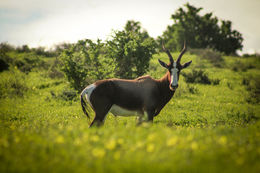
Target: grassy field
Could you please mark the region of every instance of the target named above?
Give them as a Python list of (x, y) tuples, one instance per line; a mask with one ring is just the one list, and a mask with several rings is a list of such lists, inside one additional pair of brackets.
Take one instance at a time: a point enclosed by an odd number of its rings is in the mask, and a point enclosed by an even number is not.
[[(211, 80), (218, 80), (216, 84), (209, 85), (197, 83), (186, 83), (182, 75), (179, 82), (179, 88), (172, 99), (155, 119), (153, 124), (144, 123), (140, 126), (136, 126), (136, 117), (115, 117), (111, 114), (108, 115), (104, 127), (88, 129), (90, 121), (82, 112), (78, 95), (73, 100), (69, 99), (69, 85), (64, 78), (54, 79), (49, 77), (49, 69), (36, 68), (27, 74), (21, 72), (15, 67), (0, 73), (0, 172), (102, 172), (106, 173), (111, 172), (234, 172), (260, 172), (260, 123), (259, 86), (260, 70), (260, 59), (252, 58), (224, 57), (221, 68), (217, 68), (206, 60), (193, 55), (186, 54), (183, 58), (182, 62), (193, 60), (192, 66), (182, 72), (191, 73), (193, 69), (203, 69)], [(165, 72), (164, 68), (160, 67), (157, 58), (169, 62), (165, 54), (160, 54), (153, 57), (148, 74), (159, 79)], [(55, 58), (41, 58), (47, 62), (52, 62)], [(175, 58), (179, 54), (173, 54)], [(10, 56), (19, 56), (15, 54)]]

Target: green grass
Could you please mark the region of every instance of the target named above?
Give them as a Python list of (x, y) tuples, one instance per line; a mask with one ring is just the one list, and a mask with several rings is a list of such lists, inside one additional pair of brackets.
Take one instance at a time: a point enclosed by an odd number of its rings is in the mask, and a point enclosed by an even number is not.
[[(15, 69), (0, 73), (0, 85), (1, 89), (0, 104), (0, 172), (129, 172), (256, 172), (260, 172), (260, 108), (259, 103), (253, 103), (246, 101), (250, 93), (242, 83), (242, 79), (250, 75), (256, 77), (260, 76), (259, 60), (255, 58), (249, 58), (245, 59), (232, 57), (225, 57), (225, 66), (217, 69), (207, 62), (187, 53), (183, 58), (182, 62), (193, 60), (192, 66), (184, 71), (189, 72), (193, 68), (205, 70), (210, 79), (220, 79), (220, 85), (186, 84), (182, 75), (179, 82), (179, 88), (172, 99), (155, 119), (153, 124), (145, 123), (137, 127), (135, 117), (115, 117), (109, 114), (103, 127), (89, 129), (88, 125), (90, 122), (81, 110), (79, 98), (69, 102), (56, 95), (61, 95), (63, 90), (68, 88), (68, 84), (65, 79), (50, 79), (44, 70), (34, 70), (26, 75)], [(161, 77), (166, 71), (158, 65), (157, 59), (159, 58), (167, 62), (168, 58), (163, 54), (158, 54), (152, 59), (149, 74), (156, 78)], [(256, 66), (245, 71), (233, 71), (232, 67), (237, 60), (243, 63), (251, 63)], [(23, 95), (16, 95), (17, 91), (22, 91)], [(17, 82), (21, 85), (12, 85)], [(178, 54), (173, 54), (175, 58)]]

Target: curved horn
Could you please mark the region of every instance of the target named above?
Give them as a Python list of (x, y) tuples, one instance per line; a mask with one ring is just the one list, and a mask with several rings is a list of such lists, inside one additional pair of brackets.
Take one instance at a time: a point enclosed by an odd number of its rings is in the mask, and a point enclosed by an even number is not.
[(184, 41), (184, 46), (176, 62), (179, 64), (180, 64), (181, 59), (183, 55), (186, 51), (186, 41)]
[(168, 49), (165, 48), (164, 43), (165, 42), (162, 42), (162, 46), (163, 52), (164, 50), (167, 54), (169, 58), (171, 64), (175, 63), (174, 62), (174, 61)]

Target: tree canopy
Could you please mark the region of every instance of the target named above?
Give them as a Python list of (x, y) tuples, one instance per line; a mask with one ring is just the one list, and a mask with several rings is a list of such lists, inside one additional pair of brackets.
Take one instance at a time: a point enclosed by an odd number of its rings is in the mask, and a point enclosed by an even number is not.
[(232, 29), (232, 22), (230, 21), (220, 20), (211, 13), (207, 13), (203, 15), (199, 14), (203, 8), (198, 8), (187, 3), (183, 6), (187, 9), (180, 8), (170, 17), (174, 20), (174, 24), (167, 27), (160, 39), (164, 40), (167, 47), (173, 50), (179, 50), (183, 46), (183, 42), (186, 40), (190, 48), (210, 48), (217, 51), (223, 52), (226, 54), (231, 54), (235, 52), (243, 47), (242, 42), (243, 41), (242, 34), (237, 31)]

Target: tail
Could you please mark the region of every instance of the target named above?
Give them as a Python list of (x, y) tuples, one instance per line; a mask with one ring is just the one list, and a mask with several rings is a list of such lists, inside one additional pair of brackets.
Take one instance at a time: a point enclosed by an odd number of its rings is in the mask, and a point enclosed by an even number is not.
[(83, 93), (85, 92), (81, 93), (81, 103), (82, 109), (85, 115), (89, 118), (90, 118), (90, 117), (87, 111), (86, 112), (86, 108), (87, 106), (85, 101), (84, 98), (83, 98), (85, 93)]

